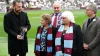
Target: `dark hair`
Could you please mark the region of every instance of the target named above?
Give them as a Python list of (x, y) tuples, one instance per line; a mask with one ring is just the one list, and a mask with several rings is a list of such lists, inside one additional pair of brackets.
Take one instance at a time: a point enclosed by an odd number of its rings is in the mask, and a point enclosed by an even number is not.
[(19, 3), (23, 1), (18, 0), (14, 0), (16, 1), (13, 1), (13, 5), (15, 6), (17, 2)]

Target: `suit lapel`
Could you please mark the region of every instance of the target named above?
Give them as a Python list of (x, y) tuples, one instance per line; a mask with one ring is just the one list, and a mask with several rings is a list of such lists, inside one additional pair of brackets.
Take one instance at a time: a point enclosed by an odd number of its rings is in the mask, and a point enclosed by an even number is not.
[(96, 21), (92, 21), (89, 25), (88, 27), (91, 27), (95, 22)]
[(90, 29), (91, 26), (96, 22), (98, 18), (96, 16), (91, 23), (90, 23), (88, 27), (87, 26), (88, 21), (87, 19), (84, 25), (84, 28), (85, 32), (89, 29)]
[(87, 19), (84, 25), (84, 30), (88, 29), (87, 28), (87, 25), (88, 21)]
[(88, 27), (91, 27), (97, 20), (96, 16), (89, 25)]

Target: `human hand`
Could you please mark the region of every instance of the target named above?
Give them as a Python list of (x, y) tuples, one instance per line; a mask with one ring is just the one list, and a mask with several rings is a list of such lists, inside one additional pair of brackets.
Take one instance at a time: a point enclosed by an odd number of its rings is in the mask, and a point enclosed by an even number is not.
[(84, 43), (83, 45), (84, 49), (88, 50), (88, 44)]

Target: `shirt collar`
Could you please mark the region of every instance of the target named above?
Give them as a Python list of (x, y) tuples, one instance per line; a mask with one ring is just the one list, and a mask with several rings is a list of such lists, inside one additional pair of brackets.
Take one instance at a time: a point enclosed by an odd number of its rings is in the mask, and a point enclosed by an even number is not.
[(89, 18), (90, 22), (91, 21), (96, 17), (96, 14), (93, 18)]
[[(57, 15), (57, 16), (61, 16), (62, 12), (59, 12)], [(56, 15), (55, 13), (54, 16), (56, 16)]]

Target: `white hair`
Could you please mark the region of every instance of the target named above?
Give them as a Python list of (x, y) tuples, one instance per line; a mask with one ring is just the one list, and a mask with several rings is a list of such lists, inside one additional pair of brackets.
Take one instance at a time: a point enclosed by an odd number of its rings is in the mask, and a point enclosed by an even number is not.
[(61, 8), (61, 2), (59, 1), (54, 1), (54, 4), (52, 5), (58, 4), (56, 5), (60, 5)]
[(62, 13), (62, 17), (67, 17), (68, 19), (69, 20), (73, 23), (75, 23), (74, 16), (72, 12), (70, 11), (65, 11)]

